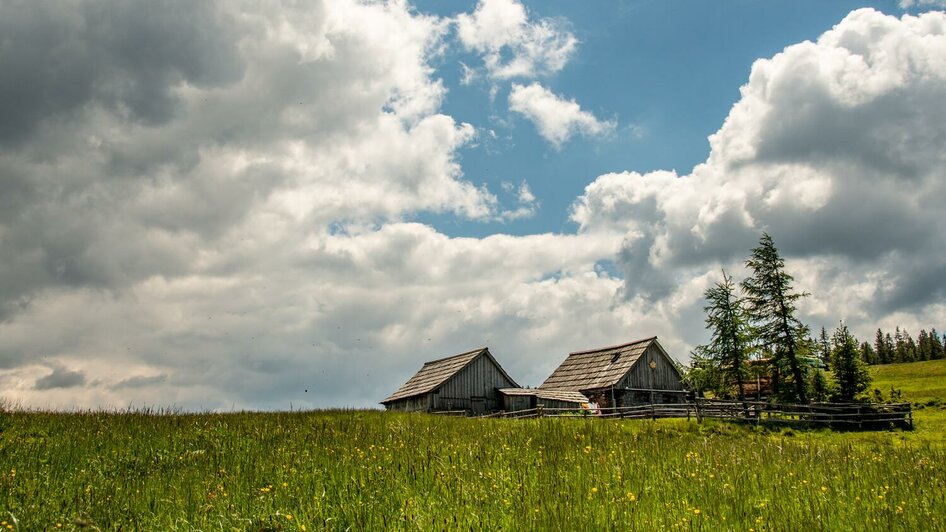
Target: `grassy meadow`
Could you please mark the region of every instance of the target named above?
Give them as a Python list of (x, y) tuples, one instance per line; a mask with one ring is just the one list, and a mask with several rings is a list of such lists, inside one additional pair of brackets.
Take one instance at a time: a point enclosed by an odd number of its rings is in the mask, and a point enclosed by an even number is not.
[(143, 413), (48, 413), (7, 410), (0, 417), (0, 527), (10, 530), (102, 529), (107, 530), (480, 530), (485, 529), (630, 530), (915, 530), (946, 529), (946, 453), (942, 401), (946, 392), (946, 361), (877, 368), (877, 387), (901, 388), (906, 399), (922, 400), (924, 407), (916, 412), (916, 430), (861, 433), (751, 427), (709, 420), (700, 425), (686, 420), (614, 421), (591, 419), (485, 420), (360, 411), (154, 415)]

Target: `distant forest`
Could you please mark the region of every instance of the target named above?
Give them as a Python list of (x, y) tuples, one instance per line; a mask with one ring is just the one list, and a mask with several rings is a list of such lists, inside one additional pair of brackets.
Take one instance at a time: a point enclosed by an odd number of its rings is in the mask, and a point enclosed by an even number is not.
[[(944, 345), (946, 345), (946, 333), (941, 337), (934, 327), (928, 332), (924, 329), (920, 330), (916, 340), (904, 329), (896, 327), (893, 335), (878, 328), (874, 337), (873, 343), (865, 341), (859, 341), (859, 354), (862, 361), (871, 365), (933, 360), (944, 358)], [(828, 334), (822, 327), (820, 335), (816, 342), (818, 356), (826, 365), (830, 365), (831, 346)]]

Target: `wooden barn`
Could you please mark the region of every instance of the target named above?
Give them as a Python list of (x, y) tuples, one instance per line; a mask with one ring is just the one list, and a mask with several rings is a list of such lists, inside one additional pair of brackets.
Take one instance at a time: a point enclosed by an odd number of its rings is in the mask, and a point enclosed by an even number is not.
[(519, 386), (503, 369), (493, 357), (487, 347), (428, 362), (413, 376), (396, 391), (381, 402), (387, 410), (404, 411), (453, 411), (464, 410), (474, 415), (478, 415), (502, 409), (502, 398), (498, 390), (502, 388), (518, 388)]
[(658, 342), (656, 336), (621, 345), (571, 353), (559, 367), (540, 385), (539, 389), (548, 390), (576, 391), (580, 392), (603, 407), (628, 406), (652, 403), (658, 404), (684, 402), (687, 394), (681, 383), (681, 376), (670, 357)]
[(499, 391), (502, 396), (504, 411), (515, 411), (531, 409), (539, 407), (548, 408), (562, 408), (571, 409), (578, 408), (589, 403), (589, 399), (579, 392), (573, 391), (514, 388), (503, 388)]

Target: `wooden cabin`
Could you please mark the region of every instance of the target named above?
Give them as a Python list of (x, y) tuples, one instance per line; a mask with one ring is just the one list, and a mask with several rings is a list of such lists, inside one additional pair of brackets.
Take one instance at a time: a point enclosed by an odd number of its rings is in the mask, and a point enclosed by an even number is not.
[(590, 402), (588, 398), (579, 392), (571, 391), (514, 388), (503, 388), (499, 390), (503, 400), (503, 410), (508, 412), (531, 409), (540, 407), (545, 408), (551, 408), (576, 409)]
[(402, 411), (456, 411), (463, 410), (475, 416), (502, 409), (502, 398), (498, 390), (502, 388), (518, 388), (519, 386), (503, 369), (493, 357), (487, 347), (424, 363), (422, 368), (396, 391), (381, 402), (387, 410)]
[(540, 385), (539, 389), (580, 392), (603, 407), (626, 406), (645, 404), (681, 403), (685, 401), (687, 392), (682, 386), (680, 374), (671, 358), (658, 342), (656, 336), (625, 344), (571, 353), (553, 373)]

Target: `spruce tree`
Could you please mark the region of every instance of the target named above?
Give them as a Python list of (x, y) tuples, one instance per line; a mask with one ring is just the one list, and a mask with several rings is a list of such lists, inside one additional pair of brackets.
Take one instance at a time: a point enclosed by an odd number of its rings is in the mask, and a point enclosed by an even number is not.
[(880, 364), (889, 364), (891, 360), (891, 356), (887, 348), (887, 347), (882, 330), (878, 327), (875, 338), (874, 347)]
[(758, 246), (753, 249), (750, 257), (745, 264), (751, 272), (750, 276), (742, 282), (748, 314), (755, 328), (757, 338), (764, 348), (771, 349), (774, 354), (773, 365), (777, 368), (783, 361), (787, 364), (793, 381), (794, 399), (802, 403), (807, 402), (805, 390), (805, 380), (799, 358), (799, 351), (809, 334), (809, 329), (795, 317), (795, 303), (808, 294), (795, 292), (792, 287), (793, 277), (785, 271), (784, 261), (780, 256), (770, 235), (763, 233)]
[(931, 359), (931, 348), (929, 336), (925, 329), (921, 329), (918, 335), (916, 343), (916, 353), (917, 359), (922, 361)]
[(866, 367), (860, 360), (857, 341), (850, 333), (845, 325), (841, 323), (833, 336), (833, 351), (832, 355), (834, 376), (837, 387), (837, 398), (841, 401), (853, 401), (855, 397), (869, 387), (871, 380), (870, 374)]
[(932, 328), (929, 333), (930, 357), (931, 360), (941, 358), (942, 354), (941, 352), (943, 347), (940, 341), (939, 336), (935, 328)]
[(907, 330), (903, 330), (902, 332), (904, 348), (903, 353), (903, 362), (913, 362), (917, 360), (917, 351), (915, 342)]
[(704, 295), (708, 304), (704, 307), (706, 327), (711, 331), (710, 343), (696, 347), (698, 352), (703, 358), (714, 361), (727, 384), (736, 384), (739, 399), (744, 399), (744, 384), (747, 374), (748, 345), (749, 341), (748, 320), (742, 301), (735, 293), (736, 287), (732, 279), (723, 271), (723, 280), (706, 290)]
[(875, 351), (867, 341), (861, 343), (860, 348), (860, 353), (861, 359), (865, 364), (872, 365), (878, 364), (878, 357)]
[(818, 337), (817, 343), (818, 355), (825, 367), (831, 367), (831, 347), (828, 335), (824, 327), (822, 326), (819, 338)]

